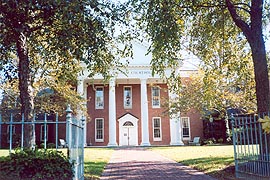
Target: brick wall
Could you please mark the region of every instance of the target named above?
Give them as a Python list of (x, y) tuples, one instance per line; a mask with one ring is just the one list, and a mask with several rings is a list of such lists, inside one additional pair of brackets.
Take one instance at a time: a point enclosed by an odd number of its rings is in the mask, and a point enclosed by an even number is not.
[[(156, 85), (160, 87), (161, 107), (162, 108), (152, 108), (152, 97), (151, 93), (152, 93), (151, 87), (149, 84), (147, 88), (148, 102), (148, 106), (149, 112), (148, 110), (149, 118), (149, 136), (150, 144), (153, 145), (169, 145), (170, 143), (170, 122), (168, 114), (164, 114), (165, 110), (162, 106), (168, 98), (168, 88), (166, 84), (157, 84), (159, 85)], [(153, 134), (153, 117), (160, 117), (161, 119), (161, 123), (162, 141), (154, 141)]]
[[(96, 146), (107, 146), (109, 139), (109, 89), (108, 85), (99, 84), (92, 86), (93, 85), (88, 86), (87, 90), (88, 106), (88, 112), (90, 116), (91, 121), (87, 123), (87, 143)], [(138, 142), (139, 146), (142, 140), (141, 135), (141, 101), (140, 84), (120, 84), (115, 86), (116, 96), (116, 133), (117, 131), (116, 138), (118, 145), (119, 143), (119, 126), (118, 119), (127, 113), (130, 113), (139, 119), (138, 124)], [(152, 108), (151, 87), (150, 85), (147, 86), (148, 106), (148, 114), (149, 122), (148, 120), (149, 130), (149, 140), (151, 145), (170, 145), (170, 122), (168, 114), (164, 114), (165, 110), (164, 108)], [(195, 136), (199, 136), (203, 139), (203, 125), (200, 114), (194, 109), (185, 114), (180, 115), (190, 117), (190, 121), (191, 139)], [(95, 142), (95, 118), (104, 118), (104, 142)], [(104, 86), (104, 109), (95, 109), (95, 93), (94, 89), (98, 86)], [(161, 117), (162, 141), (154, 141), (153, 134), (153, 117)], [(132, 109), (124, 109), (124, 99), (123, 92), (124, 86), (132, 86)], [(158, 85), (161, 89), (160, 92), (161, 102), (161, 106), (169, 98), (168, 95), (167, 84), (160, 84)]]

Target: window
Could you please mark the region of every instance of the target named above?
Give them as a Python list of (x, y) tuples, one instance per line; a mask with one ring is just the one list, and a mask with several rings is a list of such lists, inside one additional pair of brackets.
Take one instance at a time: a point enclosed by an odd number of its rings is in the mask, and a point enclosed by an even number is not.
[[(48, 125), (44, 126), (46, 125), (41, 125), (40, 138), (41, 141), (44, 141), (45, 139), (45, 130), (46, 132), (46, 141), (48, 141), (48, 132), (49, 128), (48, 130)], [(46, 130), (45, 128), (46, 126)]]
[(160, 106), (160, 88), (158, 87), (152, 87), (152, 107), (157, 108), (161, 107)]
[(190, 122), (189, 117), (183, 117), (181, 118), (182, 126), (182, 132), (183, 138), (190, 138)]
[[(15, 127), (14, 125), (8, 125), (7, 128), (7, 141), (9, 144), (10, 140), (10, 126), (12, 129), (12, 135), (14, 135), (16, 134)], [(11, 137), (13, 138), (15, 136)]]
[(123, 126), (128, 127), (133, 127), (134, 126), (132, 122), (128, 121), (126, 121), (123, 125)]
[(98, 118), (96, 119), (95, 120), (95, 141), (98, 142), (104, 142), (104, 119), (102, 118)]
[(129, 86), (125, 86), (124, 89), (124, 108), (132, 108), (132, 88)]
[(154, 141), (161, 141), (162, 136), (161, 135), (161, 118), (157, 117), (156, 117), (154, 118), (153, 119), (153, 131)]
[(98, 109), (103, 109), (104, 107), (104, 88), (102, 87), (98, 87), (96, 88), (95, 99), (95, 108)]

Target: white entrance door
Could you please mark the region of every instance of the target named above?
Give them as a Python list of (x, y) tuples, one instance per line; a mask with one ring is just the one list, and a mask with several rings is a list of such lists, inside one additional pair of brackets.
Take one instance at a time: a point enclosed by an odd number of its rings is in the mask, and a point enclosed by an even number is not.
[(136, 142), (136, 135), (135, 128), (132, 122), (128, 121), (127, 121), (123, 124), (122, 135), (122, 146), (133, 146), (137, 145)]
[(138, 119), (132, 115), (128, 113), (129, 114), (127, 114), (123, 116), (118, 120), (119, 122), (119, 146), (138, 146)]

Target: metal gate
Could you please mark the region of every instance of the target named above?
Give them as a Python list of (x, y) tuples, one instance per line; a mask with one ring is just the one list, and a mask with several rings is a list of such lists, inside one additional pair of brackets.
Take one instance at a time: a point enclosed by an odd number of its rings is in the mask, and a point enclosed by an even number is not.
[(75, 171), (74, 178), (76, 180), (83, 180), (84, 178), (84, 126), (85, 120), (82, 116), (82, 119), (78, 121), (77, 119), (72, 118), (72, 111), (69, 105), (66, 111), (67, 115), (66, 117), (67, 123), (67, 141), (66, 139), (68, 146), (68, 154), (70, 161), (74, 163), (74, 173)]
[(270, 153), (269, 155), (270, 147), (270, 135), (265, 133), (262, 129), (262, 125), (258, 120), (265, 117), (266, 114), (257, 115), (251, 114), (253, 115), (235, 115), (231, 118), (233, 138), (234, 150), (235, 166), (236, 178), (253, 179), (259, 179), (263, 180), (270, 179)]
[[(4, 144), (3, 140), (7, 141), (6, 144), (8, 143), (10, 154), (13, 148), (19, 147), (23, 148), (25, 126), (30, 124), (33, 128), (33, 135), (36, 140), (37, 136), (42, 139), (43, 149), (52, 148), (50, 145), (53, 141), (56, 149), (60, 148), (58, 141), (64, 137), (59, 137), (59, 132), (65, 132), (60, 127), (66, 126), (66, 132), (65, 136), (68, 149), (67, 150), (70, 161), (74, 163), (74, 180), (84, 180), (84, 131), (85, 119), (77, 120), (72, 116), (72, 111), (68, 105), (66, 112), (66, 121), (58, 121), (58, 116), (56, 113), (54, 120), (50, 120), (49, 116), (47, 113), (41, 115), (43, 116), (39, 119), (37, 115), (34, 115), (33, 121), (29, 122), (24, 120), (24, 116), (23, 115), (16, 119), (12, 114), (8, 117), (3, 119), (0, 113), (0, 149), (2, 144)], [(50, 136), (54, 135), (53, 140), (49, 143)], [(61, 148), (66, 146), (66, 144), (60, 144)], [(36, 131), (40, 133), (36, 135)], [(5, 128), (5, 131), (1, 130)]]

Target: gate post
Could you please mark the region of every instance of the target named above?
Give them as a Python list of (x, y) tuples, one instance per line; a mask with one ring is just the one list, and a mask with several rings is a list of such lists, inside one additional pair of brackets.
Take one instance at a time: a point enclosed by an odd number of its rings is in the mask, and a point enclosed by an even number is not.
[(66, 111), (66, 142), (68, 147), (67, 154), (69, 158), (70, 155), (70, 151), (69, 153), (71, 146), (71, 132), (72, 134), (71, 130), (72, 116), (72, 111), (70, 105), (68, 105)]
[(86, 142), (85, 139), (86, 141), (86, 136), (85, 135), (87, 134), (84, 133), (85, 125), (85, 118), (86, 117), (82, 116), (81, 121), (82, 130), (82, 134), (81, 134), (83, 138), (82, 140), (83, 142), (82, 148), (83, 146), (84, 148), (85, 144), (84, 142)]
[(87, 134), (83, 133), (86, 131), (84, 131), (85, 127), (85, 117), (83, 116), (81, 120), (82, 127), (81, 132), (82, 132), (81, 134), (83, 138), (81, 147), (80, 148), (82, 156), (81, 159), (81, 163), (80, 161), (81, 165), (81, 173), (82, 177), (81, 175), (81, 180), (84, 180), (84, 149), (86, 136), (85, 135)]
[(230, 120), (231, 118), (232, 129), (233, 141), (234, 153), (235, 169), (235, 175), (237, 179), (238, 177), (238, 173), (239, 169), (238, 164), (238, 156), (236, 148), (237, 143), (236, 140), (237, 142), (235, 131), (235, 124), (236, 126), (235, 121), (235, 119), (233, 115), (231, 115), (231, 116)]

